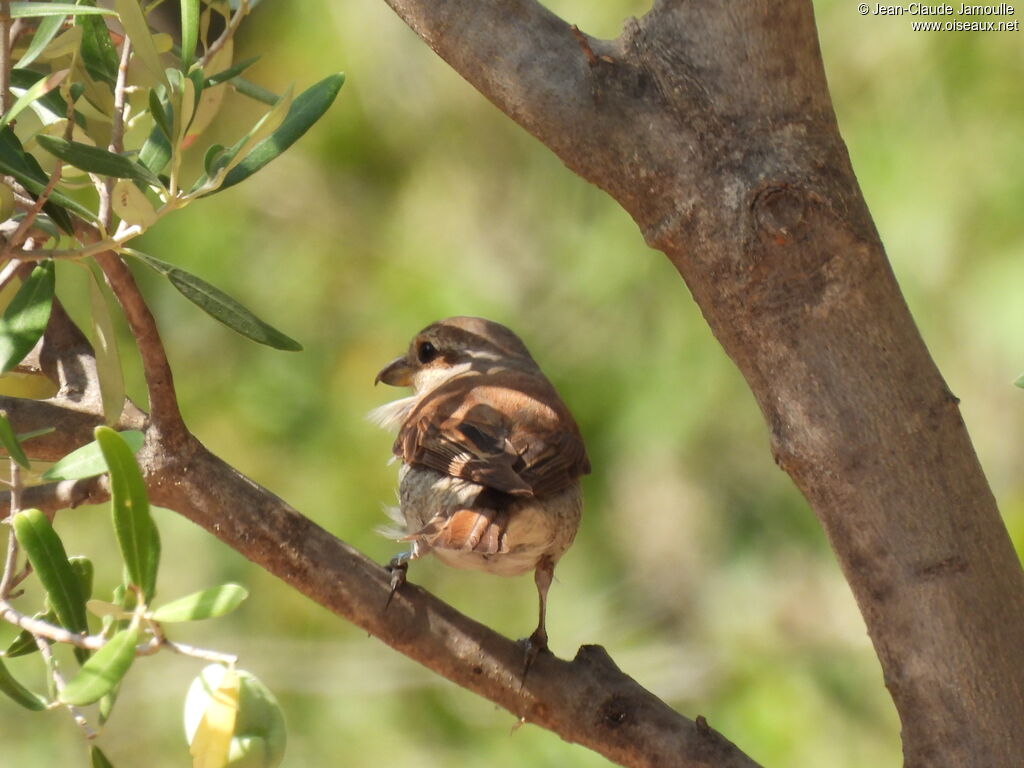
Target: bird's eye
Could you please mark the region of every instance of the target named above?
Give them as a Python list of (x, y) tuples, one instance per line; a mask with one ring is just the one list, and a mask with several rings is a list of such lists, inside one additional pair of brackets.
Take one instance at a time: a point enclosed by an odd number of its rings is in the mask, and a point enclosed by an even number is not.
[(426, 364), (435, 359), (439, 355), (438, 351), (434, 345), (428, 341), (424, 341), (419, 346), (417, 350), (417, 355), (418, 359), (421, 364)]

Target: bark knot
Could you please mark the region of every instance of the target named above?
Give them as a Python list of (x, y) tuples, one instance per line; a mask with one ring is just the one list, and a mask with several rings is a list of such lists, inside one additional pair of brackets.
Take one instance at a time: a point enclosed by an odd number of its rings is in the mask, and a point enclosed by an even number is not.
[(789, 184), (776, 182), (764, 185), (755, 193), (751, 206), (758, 229), (772, 241), (779, 245), (789, 242), (801, 228), (806, 217), (807, 205), (804, 194)]

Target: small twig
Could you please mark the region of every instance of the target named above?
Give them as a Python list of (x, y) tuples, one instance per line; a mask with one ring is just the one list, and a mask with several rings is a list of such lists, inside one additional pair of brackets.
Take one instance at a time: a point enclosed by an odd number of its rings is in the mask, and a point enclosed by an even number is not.
[(150, 621), (150, 628), (158, 645), (179, 654), (211, 662), (232, 665), (236, 664), (238, 660), (237, 655), (222, 653), (168, 640), (161, 625), (156, 622)]
[(228, 25), (222, 33), (208, 48), (199, 61), (200, 66), (205, 68), (210, 61), (235, 33), (242, 20), (249, 12), (249, 0), (241, 0), (238, 8), (229, 21)]
[[(38, 649), (51, 674), (58, 695), (64, 690), (66, 683), (55, 659), (52, 654), (50, 643), (43, 637), (36, 635), (35, 640)], [(98, 734), (90, 725), (84, 715), (79, 708), (67, 703), (65, 706), (72, 716), (74, 721), (83, 731), (87, 739), (94, 739)]]
[[(18, 544), (12, 524), (9, 528), (6, 558), (4, 564), (2, 577), (0, 577), (0, 599), (6, 599), (11, 590), (18, 553)], [(19, 465), (11, 458), (10, 503), (10, 515), (11, 519), (21, 508), (21, 496), (22, 486)]]
[[(125, 93), (128, 67), (131, 54), (131, 42), (126, 36), (123, 41), (117, 76), (114, 89), (114, 102), (111, 135), (108, 150), (118, 155), (123, 149), (124, 116), (126, 105)], [(100, 197), (98, 216), (102, 226), (106, 230), (110, 229), (113, 211), (111, 205), (113, 189), (115, 182), (114, 177), (108, 177), (96, 184)]]
[(5, 114), (10, 106), (10, 79), (11, 63), (10, 59), (11, 49), (10, 31), (11, 27), (10, 4), (8, 0), (1, 0), (0, 5), (0, 114)]

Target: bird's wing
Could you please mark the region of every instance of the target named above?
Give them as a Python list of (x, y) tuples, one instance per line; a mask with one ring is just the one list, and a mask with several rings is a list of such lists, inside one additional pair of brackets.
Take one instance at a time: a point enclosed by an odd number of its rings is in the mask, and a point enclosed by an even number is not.
[(454, 379), (426, 396), (405, 421), (395, 443), (395, 452), (405, 463), (417, 464), (509, 494), (519, 496), (552, 493), (564, 488), (589, 471), (589, 463), (577, 427), (551, 385), (542, 377), (511, 371), (493, 374), (465, 376)]

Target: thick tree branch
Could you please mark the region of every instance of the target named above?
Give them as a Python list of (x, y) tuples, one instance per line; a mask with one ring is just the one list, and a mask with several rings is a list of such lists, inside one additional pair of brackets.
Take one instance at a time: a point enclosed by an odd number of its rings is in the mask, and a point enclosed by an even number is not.
[(1024, 751), (1024, 577), (952, 395), (932, 361), (902, 298), (853, 173), (833, 112), (820, 55), (810, 0), (658, 0), (644, 19), (630, 21), (614, 42), (582, 38), (532, 0), (386, 0), (431, 47), (495, 104), (548, 146), (572, 169), (608, 192), (634, 217), (648, 242), (666, 253), (685, 280), (716, 336), (745, 376), (766, 418), (777, 463), (792, 476), (822, 522), (866, 621), (901, 720), (906, 764), (975, 767), (1018, 764)]
[[(385, 611), (391, 577), (383, 568), (315, 524), (268, 491), (249, 480), (190, 438), (186, 449), (175, 454), (158, 443), (159, 432), (150, 425), (145, 444), (138, 457), (154, 503), (175, 509), (302, 593), (448, 679), (504, 707), (518, 717), (554, 731), (567, 740), (586, 746), (623, 765), (643, 767), (714, 768), (758, 768), (756, 764), (703, 721), (689, 721), (619, 670), (600, 646), (583, 646), (572, 662), (541, 654), (523, 682), (524, 647), (465, 616), (412, 583), (403, 587)], [(0, 397), (0, 408), (6, 409), (17, 431), (45, 421), (68, 426), (68, 432), (85, 442), (103, 418), (46, 402)], [(29, 488), (24, 492), (23, 504), (49, 511), (106, 498), (107, 488), (103, 479), (94, 479)], [(33, 458), (52, 458), (52, 451), (68, 444), (54, 439), (40, 455), (26, 446)], [(10, 495), (0, 495), (0, 515), (6, 515)]]

